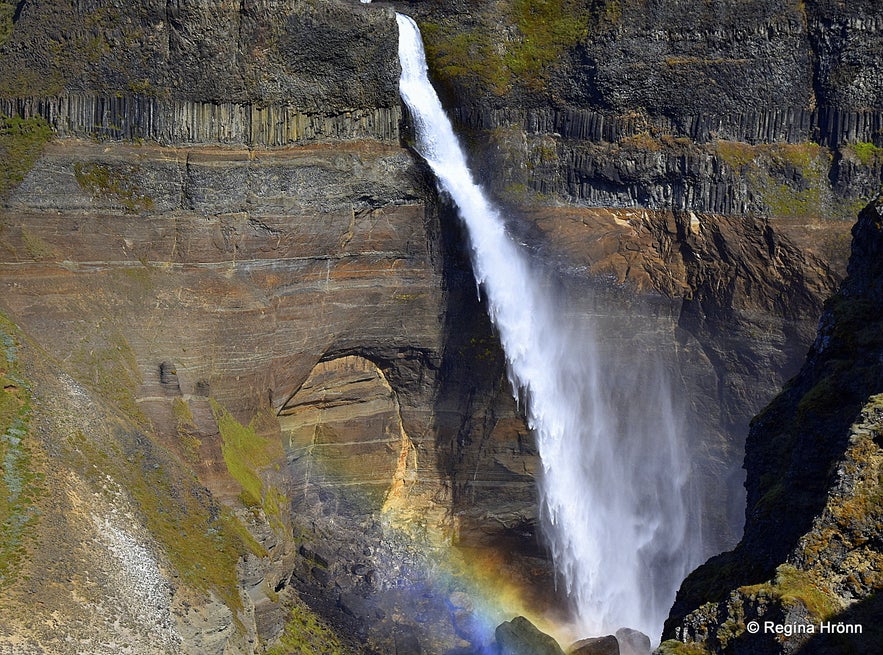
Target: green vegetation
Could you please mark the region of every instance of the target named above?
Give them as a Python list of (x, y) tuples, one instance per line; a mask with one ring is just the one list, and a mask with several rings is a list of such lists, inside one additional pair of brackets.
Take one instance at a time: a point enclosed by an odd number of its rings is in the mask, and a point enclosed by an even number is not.
[(0, 314), (0, 344), (2, 348), (0, 355), (0, 464), (0, 553), (0, 591), (15, 579), (19, 564), (25, 552), (27, 538), (38, 514), (35, 502), (43, 493), (43, 477), (37, 466), (38, 453), (32, 440), (30, 427), (31, 401), (29, 386), (22, 377), (18, 359), (18, 346), (15, 327)]
[(841, 381), (838, 375), (832, 374), (823, 377), (803, 395), (797, 406), (797, 420), (802, 424), (827, 415), (831, 412), (836, 410), (842, 405)]
[(25, 119), (18, 116), (8, 117), (0, 115), (0, 200), (6, 197), (13, 188), (20, 184), (37, 160), (41, 153), (45, 144), (52, 135), (52, 131), (46, 121), (39, 117)]
[(771, 582), (739, 588), (739, 591), (746, 595), (753, 596), (764, 594), (779, 599), (786, 604), (801, 603), (815, 617), (819, 620), (826, 620), (835, 614), (840, 608), (836, 601), (819, 587), (810, 573), (800, 570), (789, 564), (782, 564), (776, 570), (776, 576)]
[[(537, 92), (544, 88), (549, 73), (567, 51), (587, 36), (592, 16), (584, 4), (573, 0), (512, 0), (505, 6), (506, 12), (502, 17), (496, 15), (491, 18), (479, 16), (475, 22), (467, 25), (454, 22), (438, 23), (423, 22), (420, 26), (424, 38), (429, 64), (434, 75), (446, 82), (458, 82), (482, 87), (497, 95), (503, 95), (515, 84), (522, 84)], [(618, 2), (602, 3), (600, 12), (608, 21), (619, 15)], [(501, 29), (507, 27), (514, 38), (502, 35)]]
[(453, 24), (427, 23), (419, 25), (424, 39), (429, 66), (434, 76), (444, 81), (456, 81), (479, 85), (500, 96), (505, 94), (509, 88), (511, 74), (506, 68), (501, 54), (490, 32), (481, 26), (466, 27)]
[(153, 199), (144, 193), (136, 181), (141, 173), (139, 166), (127, 165), (112, 167), (106, 164), (93, 162), (85, 163), (78, 162), (74, 166), (75, 177), (79, 185), (95, 199), (103, 198), (117, 201), (122, 207), (126, 213), (137, 213), (152, 209), (154, 205)]
[(146, 527), (161, 546), (169, 561), (185, 583), (197, 590), (214, 593), (234, 611), (241, 611), (243, 607), (239, 591), (237, 568), (240, 559), (247, 551), (262, 557), (266, 553), (229, 509), (217, 505), (196, 479), (182, 476), (164, 453), (157, 451), (141, 433), (118, 431), (114, 435), (115, 441), (103, 445), (97, 435), (87, 436), (80, 430), (67, 440), (73, 454), (74, 465), (96, 486), (104, 487), (108, 477), (128, 493), (142, 514)]
[(708, 655), (709, 651), (704, 648), (701, 644), (695, 643), (685, 643), (675, 640), (668, 640), (661, 643), (655, 652), (659, 655)]
[(845, 147), (852, 151), (861, 163), (862, 165), (870, 167), (871, 166), (883, 165), (883, 148), (875, 146), (872, 142), (859, 142)]
[(256, 415), (248, 426), (244, 426), (216, 401), (212, 400), (212, 408), (222, 439), (222, 453), (229, 473), (242, 487), (240, 499), (246, 507), (261, 507), (270, 520), (281, 521), (281, 509), (284, 504), (284, 494), (272, 487), (265, 487), (260, 476), (260, 470), (283, 458), (282, 446), (280, 442), (260, 436), (257, 432), (261, 422), (269, 419), (276, 420), (271, 416)]
[(733, 171), (735, 175), (742, 178), (750, 190), (762, 200), (772, 215), (782, 217), (803, 217), (827, 215), (828, 187), (827, 177), (832, 155), (827, 149), (815, 143), (751, 145), (743, 142), (717, 141), (714, 145), (714, 151)]
[(0, 2), (0, 48), (7, 41), (13, 30), (13, 18), (15, 11), (15, 5), (7, 2)]
[(632, 150), (655, 152), (662, 150), (664, 145), (663, 141), (655, 138), (646, 131), (622, 138), (619, 142), (620, 147)]
[(32, 233), (22, 225), (21, 230), (22, 241), (29, 256), (35, 260), (52, 259), (56, 256), (55, 251), (50, 244), (37, 234)]
[(197, 427), (193, 415), (187, 402), (181, 398), (175, 398), (172, 403), (172, 407), (176, 422), (177, 433), (181, 443), (182, 454), (186, 460), (193, 464), (197, 464), (199, 460), (199, 455), (201, 442), (197, 436)]
[(572, 0), (514, 0), (512, 8), (514, 20), (521, 37), (510, 44), (503, 58), (506, 66), (512, 73), (530, 88), (538, 91), (544, 86), (546, 72), (569, 49), (585, 38), (588, 32), (589, 15), (583, 4)]
[(307, 605), (298, 599), (290, 614), (290, 618), (278, 642), (266, 651), (266, 655), (287, 655), (293, 653), (300, 655), (344, 655), (348, 653), (329, 626), (322, 621)]

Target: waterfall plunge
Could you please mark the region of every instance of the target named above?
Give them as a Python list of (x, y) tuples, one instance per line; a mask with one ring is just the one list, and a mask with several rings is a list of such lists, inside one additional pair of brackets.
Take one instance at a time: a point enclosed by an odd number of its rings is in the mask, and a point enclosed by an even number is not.
[(475, 276), (484, 293), (507, 359), (510, 380), (524, 402), (529, 424), (535, 433), (542, 462), (540, 489), (544, 526), (557, 571), (574, 606), (579, 629), (586, 634), (599, 634), (627, 626), (658, 636), (681, 579), (698, 560), (695, 547), (689, 545), (685, 494), (688, 467), (668, 384), (656, 365), (653, 351), (624, 353), (601, 348), (595, 335), (599, 327), (584, 315), (571, 316), (564, 302), (542, 284), (540, 271), (508, 236), (503, 219), (473, 179), (452, 128), (429, 81), (420, 33), (412, 18), (397, 14), (401, 66), (400, 91), (416, 126), (417, 149), (431, 167), (441, 189), (452, 198), (467, 229)]

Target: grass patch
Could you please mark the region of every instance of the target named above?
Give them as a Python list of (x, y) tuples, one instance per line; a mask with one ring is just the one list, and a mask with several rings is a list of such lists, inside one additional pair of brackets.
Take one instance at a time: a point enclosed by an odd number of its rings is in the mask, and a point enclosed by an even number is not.
[(127, 213), (132, 214), (150, 210), (154, 207), (154, 200), (144, 193), (137, 181), (141, 174), (140, 167), (132, 165), (115, 166), (99, 163), (85, 163), (79, 162), (74, 165), (74, 174), (79, 185), (95, 199), (107, 199), (115, 202)]
[(51, 138), (52, 130), (43, 118), (37, 117), (25, 119), (18, 116), (8, 117), (0, 115), (0, 202), (17, 186), (22, 182), (41, 154), (45, 143)]
[(14, 26), (13, 21), (15, 10), (15, 5), (7, 2), (0, 2), (0, 48), (7, 41), (11, 34)]
[[(558, 61), (565, 52), (585, 38), (588, 32), (589, 16), (583, 4), (570, 0), (513, 0), (512, 15), (521, 37), (512, 42), (503, 58), (506, 66), (512, 73), (530, 88), (537, 90), (544, 88), (548, 70)], [(610, 15), (615, 15), (618, 7), (615, 3), (609, 3), (607, 9), (613, 8)]]
[(752, 145), (747, 143), (727, 141), (716, 141), (713, 146), (714, 153), (733, 170), (735, 176), (743, 181), (752, 195), (759, 199), (773, 216), (795, 218), (827, 216), (833, 212), (827, 176), (831, 164), (832, 156), (829, 150), (817, 144), (809, 142), (796, 144), (766, 144)]
[(464, 82), (471, 85), (476, 84), (487, 89), (497, 96), (502, 96), (510, 89), (511, 75), (504, 62), (501, 50), (497, 45), (490, 30), (478, 25), (468, 27), (448, 24), (425, 22), (419, 26), (424, 40), (430, 69), (434, 77), (447, 82), (455, 81)]
[(22, 377), (17, 355), (18, 351), (15, 327), (0, 314), (0, 342), (3, 346), (3, 356), (0, 360), (0, 591), (16, 579), (20, 563), (25, 556), (27, 539), (38, 514), (36, 502), (43, 493), (43, 477), (36, 467), (37, 450), (32, 442), (30, 422), (31, 410), (31, 397), (28, 383)]
[(789, 564), (782, 564), (776, 570), (775, 578), (771, 582), (739, 588), (740, 592), (748, 596), (756, 596), (760, 594), (767, 594), (782, 601), (786, 604), (800, 603), (815, 617), (821, 621), (826, 620), (836, 614), (840, 609), (838, 603), (818, 586), (810, 573), (801, 570)]
[(290, 614), (283, 633), (275, 645), (265, 651), (266, 655), (288, 655), (294, 653), (301, 655), (346, 655), (350, 652), (345, 649), (331, 628), (323, 621), (304, 603), (298, 599)]
[[(419, 26), (424, 39), (429, 65), (434, 77), (445, 82), (477, 86), (498, 96), (504, 95), (517, 83), (535, 91), (543, 91), (550, 72), (568, 50), (586, 38), (593, 16), (583, 3), (572, 0), (511, 0), (501, 8), (502, 12), (491, 17), (478, 13), (470, 24), (452, 21), (439, 23), (423, 22)], [(596, 7), (597, 20), (616, 21), (620, 14), (618, 2), (606, 2)]]
[(186, 460), (195, 465), (199, 463), (199, 456), (201, 445), (200, 439), (196, 436), (198, 433), (198, 429), (188, 403), (181, 398), (175, 398), (172, 402), (173, 414), (176, 420), (176, 428), (179, 439), (181, 443), (182, 454)]
[(243, 425), (216, 401), (212, 399), (211, 404), (222, 440), (222, 453), (229, 473), (242, 487), (240, 499), (246, 507), (261, 507), (269, 517), (280, 519), (284, 495), (275, 488), (265, 486), (260, 476), (260, 470), (281, 459), (283, 455), (281, 442), (258, 435), (257, 429), (262, 421), (267, 419), (259, 413), (254, 417), (247, 427)]
[(859, 142), (858, 143), (847, 145), (846, 149), (851, 150), (863, 166), (869, 167), (883, 164), (883, 148), (875, 146), (872, 142)]

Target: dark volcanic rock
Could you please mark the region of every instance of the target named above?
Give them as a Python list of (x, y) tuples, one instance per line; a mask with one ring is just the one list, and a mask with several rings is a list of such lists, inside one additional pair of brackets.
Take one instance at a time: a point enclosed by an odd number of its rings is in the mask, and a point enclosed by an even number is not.
[(294, 1), (281, 3), (264, 0), (192, 2), (188, 0), (171, 3), (150, 0), (138, 3), (64, 0), (50, 3), (20, 3), (14, 28), (0, 55), (0, 96), (55, 95), (63, 91), (138, 94), (172, 100), (278, 103), (292, 104), (304, 111), (330, 113), (367, 107), (398, 106), (398, 66), (395, 47), (397, 31), (392, 11), (335, 0)]
[(855, 227), (849, 273), (838, 294), (827, 303), (816, 340), (801, 371), (753, 422), (746, 447), (748, 503), (744, 536), (736, 550), (716, 557), (690, 575), (683, 584), (666, 627), (666, 636), (700, 643), (715, 652), (781, 653), (806, 645), (804, 652), (845, 653), (872, 653), (879, 641), (875, 625), (866, 625), (864, 636), (834, 640), (804, 632), (782, 642), (763, 632), (754, 636), (739, 629), (732, 632), (723, 624), (735, 620), (740, 626), (753, 619), (814, 626), (839, 614), (843, 621), (867, 615), (883, 585), (883, 538), (880, 496), (880, 465), (883, 460), (881, 396), (883, 386), (883, 201), (881, 197), (863, 210)]
[(537, 629), (528, 619), (519, 616), (497, 626), (495, 633), (497, 645), (500, 655), (564, 655), (563, 651), (553, 638)]
[(585, 639), (575, 642), (568, 650), (568, 655), (620, 655), (621, 651), (617, 638), (612, 635)]

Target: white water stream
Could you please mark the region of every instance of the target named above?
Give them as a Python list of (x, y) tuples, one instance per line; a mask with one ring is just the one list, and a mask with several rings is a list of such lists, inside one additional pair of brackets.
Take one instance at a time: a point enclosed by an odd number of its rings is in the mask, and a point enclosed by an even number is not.
[(579, 630), (585, 635), (605, 634), (625, 626), (638, 629), (657, 639), (680, 580), (697, 561), (696, 549), (689, 545), (685, 494), (688, 466), (667, 378), (660, 372), (653, 348), (615, 335), (620, 344), (619, 352), (597, 333), (601, 329), (589, 312), (575, 312), (543, 282), (543, 273), (509, 237), (504, 219), (472, 177), (463, 152), (427, 76), (421, 36), (412, 19), (399, 14), (400, 92), (413, 117), (417, 149), (433, 170), (441, 190), (452, 199), (468, 231), (474, 271), (506, 355), (510, 379), (525, 407), (530, 428), (535, 432), (542, 463), (540, 489), (544, 527), (558, 573), (573, 604)]

